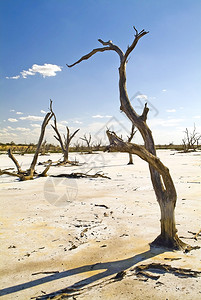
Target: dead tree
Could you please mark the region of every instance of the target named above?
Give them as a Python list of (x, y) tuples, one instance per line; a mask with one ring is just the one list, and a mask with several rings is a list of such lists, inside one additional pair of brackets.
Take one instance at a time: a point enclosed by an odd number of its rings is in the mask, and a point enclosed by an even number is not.
[(83, 138), (79, 138), (82, 140), (86, 142), (87, 146), (88, 154), (91, 154), (92, 152), (92, 142), (91, 144), (92, 137), (90, 133), (88, 138), (86, 134), (85, 134)]
[[(126, 141), (130, 143), (132, 140), (134, 136), (137, 131), (136, 129), (135, 131), (135, 127), (133, 123), (132, 126), (130, 136), (128, 136), (128, 141)], [(128, 165), (133, 164), (133, 157), (131, 153), (129, 153), (129, 160)]]
[(99, 140), (93, 145), (93, 149), (96, 151), (100, 151), (102, 142), (101, 138), (100, 140)]
[(45, 139), (41, 146), (40, 153), (40, 155), (46, 155), (47, 151), (48, 152), (47, 142)]
[(183, 148), (184, 152), (189, 152), (190, 150), (195, 151), (199, 146), (199, 141), (201, 140), (201, 136), (196, 130), (195, 124), (194, 123), (194, 128), (192, 133), (191, 134), (187, 128), (186, 127), (185, 133), (184, 131), (185, 135), (183, 139), (182, 138)]
[(54, 130), (56, 134), (54, 137), (55, 137), (60, 144), (64, 157), (63, 163), (68, 163), (69, 161), (69, 149), (70, 143), (73, 138), (77, 133), (80, 129), (78, 129), (72, 134), (70, 134), (70, 131), (67, 125), (66, 128), (67, 132), (66, 136), (64, 135), (63, 134), (64, 140), (64, 142), (62, 139), (57, 127), (56, 115), (54, 113), (54, 125), (51, 125)]
[(94, 49), (74, 63), (67, 67), (72, 67), (81, 62), (88, 59), (98, 52), (113, 51), (117, 53), (120, 59), (119, 74), (120, 109), (121, 111), (125, 113), (134, 126), (138, 129), (144, 141), (144, 146), (140, 146), (124, 142), (115, 135), (108, 132), (108, 135), (111, 145), (110, 149), (114, 147), (116, 151), (126, 152), (136, 154), (140, 157), (148, 162), (152, 183), (161, 212), (161, 233), (152, 244), (173, 249), (183, 249), (188, 246), (180, 240), (177, 234), (175, 219), (175, 209), (177, 196), (174, 184), (168, 169), (160, 160), (156, 155), (156, 150), (152, 133), (146, 122), (149, 109), (146, 102), (142, 114), (138, 115), (132, 106), (128, 96), (126, 84), (126, 67), (129, 56), (136, 46), (138, 42), (144, 35), (149, 34), (144, 30), (138, 32), (134, 26), (135, 34), (134, 39), (131, 45), (127, 49), (125, 53), (116, 45), (110, 40), (106, 42), (100, 39), (98, 40), (102, 45), (102, 47)]
[(41, 131), (39, 139), (35, 153), (29, 169), (28, 169), (25, 171), (22, 170), (17, 160), (14, 156), (10, 148), (8, 151), (8, 156), (11, 158), (15, 165), (17, 169), (17, 173), (12, 173), (4, 170), (0, 170), (0, 175), (6, 174), (11, 176), (15, 176), (19, 178), (19, 179), (23, 181), (25, 180), (29, 180), (33, 179), (35, 175), (40, 176), (45, 176), (51, 165), (51, 163), (48, 165), (42, 173), (38, 175), (35, 171), (35, 168), (40, 151), (43, 140), (45, 134), (45, 130), (48, 123), (53, 116), (52, 106), (52, 102), (50, 99), (50, 112), (47, 113), (44, 119), (41, 127)]
[(31, 145), (26, 146), (28, 147), (25, 146), (20, 154), (23, 155), (27, 153), (28, 153), (29, 149), (30, 151)]
[(74, 148), (76, 152), (78, 152), (82, 151), (82, 148), (78, 140), (74, 145)]

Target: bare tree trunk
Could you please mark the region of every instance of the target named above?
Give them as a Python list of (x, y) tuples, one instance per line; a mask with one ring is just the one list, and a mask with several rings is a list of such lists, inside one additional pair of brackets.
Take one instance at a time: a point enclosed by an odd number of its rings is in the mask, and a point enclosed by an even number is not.
[[(175, 213), (174, 215), (175, 207), (173, 201), (170, 201), (166, 203), (162, 202), (159, 203), (161, 212), (161, 236), (157, 238), (156, 242), (163, 244), (164, 239), (166, 244), (170, 245), (170, 247), (174, 247), (175, 240), (177, 240), (175, 218)], [(173, 240), (172, 237), (175, 237)]]
[(163, 164), (158, 157), (152, 154), (148, 151), (142, 146), (131, 143), (125, 142), (120, 138), (113, 132), (107, 131), (107, 135), (110, 142), (109, 150), (111, 151), (126, 152), (138, 155), (142, 159), (148, 163), (150, 167), (154, 168), (157, 173), (159, 174), (164, 192), (166, 191), (165, 195), (159, 203), (161, 211), (161, 233), (159, 237), (152, 244), (163, 246), (170, 248), (178, 249), (185, 248), (186, 244), (181, 241), (178, 237), (176, 233), (175, 215), (174, 214), (176, 202), (176, 191), (171, 177), (168, 168), (165, 166)]
[(18, 162), (14, 156), (11, 149), (9, 149), (8, 152), (9, 159), (10, 157), (11, 159), (14, 163), (17, 169), (18, 174), (22, 174), (23, 172)]
[(195, 152), (197, 147), (198, 149), (199, 141), (201, 139), (201, 135), (197, 132), (196, 133), (196, 128), (194, 123), (194, 129), (192, 133), (191, 134), (187, 128), (186, 128), (185, 132), (185, 136), (182, 140), (184, 148), (184, 152), (189, 152), (192, 148), (193, 152), (194, 150)]
[[(137, 131), (135, 131), (135, 127), (133, 123), (132, 126), (130, 136), (128, 136), (128, 142), (131, 142), (134, 136)], [(129, 160), (128, 165), (134, 164), (133, 163), (133, 157), (131, 153), (129, 153)]]
[[(140, 156), (141, 158), (146, 160), (149, 164), (150, 174), (153, 186), (161, 211), (161, 233), (152, 244), (177, 249), (185, 248), (187, 245), (180, 241), (176, 233), (177, 233), (174, 214), (177, 197), (176, 191), (171, 177), (168, 168), (163, 165), (157, 157), (155, 146), (152, 134), (146, 122), (149, 109), (146, 103), (141, 116), (137, 114), (131, 104), (128, 95), (126, 85), (126, 65), (130, 54), (136, 46), (139, 40), (148, 33), (144, 30), (138, 33), (138, 32), (134, 26), (135, 33), (135, 37), (131, 45), (127, 49), (125, 53), (116, 45), (113, 44), (112, 41), (105, 42), (100, 39), (98, 40), (104, 47), (93, 49), (91, 52), (84, 56), (73, 64), (67, 67), (71, 67), (83, 61), (88, 59), (96, 53), (99, 52), (109, 51), (111, 50), (116, 52), (120, 57), (119, 78), (120, 104), (120, 110), (125, 113), (132, 123), (140, 132), (144, 141), (144, 147), (138, 146), (136, 153), (136, 144), (133, 148), (121, 140), (121, 147), (118, 148), (118, 152), (124, 150), (124, 152), (134, 153)], [(124, 143), (125, 147), (123, 148), (122, 141)]]
[(64, 154), (64, 161), (65, 163), (69, 162), (69, 158), (68, 160), (69, 156), (69, 152), (67, 151), (66, 151), (62, 154)]
[(69, 148), (71, 141), (73, 138), (77, 133), (80, 129), (78, 129), (71, 134), (69, 129), (67, 125), (66, 128), (67, 132), (66, 137), (64, 134), (64, 143), (63, 141), (57, 127), (56, 115), (53, 112), (54, 116), (54, 125), (51, 125), (55, 132), (56, 132), (56, 136), (54, 136), (60, 144), (64, 157), (63, 164), (64, 162), (64, 164), (69, 162)]
[(128, 165), (133, 164), (133, 158), (132, 154), (129, 153), (129, 160)]
[(53, 116), (52, 107), (52, 102), (50, 99), (50, 112), (47, 113), (45, 117), (41, 127), (41, 131), (39, 139), (35, 153), (29, 170), (28, 170), (27, 174), (24, 178), (23, 180), (28, 180), (33, 179), (35, 168), (40, 151), (41, 146), (43, 141), (44, 136), (46, 127), (48, 123)]
[(45, 169), (39, 176), (40, 177), (46, 177), (47, 176), (47, 172), (48, 172), (52, 164), (52, 160)]
[[(23, 171), (19, 165), (18, 161), (16, 159), (13, 155), (10, 149), (8, 152), (8, 154), (15, 164), (17, 168), (17, 174), (15, 173), (6, 172), (2, 170), (0, 170), (0, 175), (5, 174), (12, 176), (16, 176), (20, 178), (20, 180), (24, 181), (25, 180), (30, 180), (34, 178), (35, 170), (35, 168), (40, 151), (44, 136), (46, 127), (53, 115), (52, 108), (52, 102), (50, 99), (50, 112), (47, 113), (45, 117), (41, 127), (41, 131), (39, 139), (35, 153), (31, 164), (29, 169), (25, 171)], [(51, 163), (43, 172), (40, 176), (45, 176), (51, 165)]]
[(91, 140), (92, 138), (90, 133), (88, 138), (86, 135), (86, 133), (83, 138), (79, 138), (82, 140), (86, 142), (88, 151), (88, 154), (92, 154), (92, 147)]

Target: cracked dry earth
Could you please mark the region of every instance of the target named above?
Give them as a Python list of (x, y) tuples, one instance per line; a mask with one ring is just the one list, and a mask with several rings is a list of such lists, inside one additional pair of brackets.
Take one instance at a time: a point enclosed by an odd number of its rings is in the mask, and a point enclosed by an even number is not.
[[(73, 154), (71, 158), (86, 163), (81, 166), (67, 167), (52, 167), (49, 171), (49, 175), (57, 175), (61, 173), (84, 172), (94, 173), (101, 171), (112, 179), (100, 178), (63, 179), (59, 178), (39, 178), (32, 181), (20, 182), (14, 178), (5, 175), (0, 177), (1, 217), (0, 223), (1, 233), (1, 256), (0, 269), (1, 299), (90, 299), (166, 299), (170, 300), (183, 299), (196, 300), (201, 299), (201, 249), (194, 250), (189, 253), (175, 252), (157, 248), (150, 249), (149, 245), (160, 232), (160, 211), (152, 188), (147, 164), (138, 158), (134, 156), (134, 165), (127, 165), (128, 159), (128, 154), (106, 153), (84, 155)], [(176, 212), (176, 218), (178, 233), (183, 240), (193, 246), (201, 246), (201, 237), (199, 233), (201, 223), (201, 152), (185, 154), (167, 150), (160, 150), (158, 155), (169, 168), (177, 189), (178, 197)], [(13, 167), (12, 163), (6, 155), (0, 155), (0, 169)], [(17, 156), (24, 169), (31, 159), (31, 155)], [(47, 158), (57, 161), (59, 156), (54, 154)], [(47, 157), (41, 157), (39, 161), (46, 161)], [(37, 166), (38, 170), (43, 167)]]

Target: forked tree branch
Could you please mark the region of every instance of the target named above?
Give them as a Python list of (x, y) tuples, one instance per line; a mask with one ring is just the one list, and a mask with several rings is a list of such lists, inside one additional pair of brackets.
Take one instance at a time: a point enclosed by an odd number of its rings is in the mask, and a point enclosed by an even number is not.
[(144, 141), (144, 147), (134, 144), (124, 142), (113, 133), (107, 131), (108, 136), (111, 145), (110, 150), (114, 151), (127, 152), (132, 154), (136, 154), (144, 160), (148, 162), (150, 171), (151, 179), (158, 203), (159, 203), (161, 212), (161, 233), (158, 238), (154, 242), (155, 245), (161, 245), (176, 249), (185, 249), (185, 244), (178, 238), (177, 233), (174, 213), (177, 196), (175, 188), (171, 177), (168, 168), (164, 166), (160, 160), (156, 155), (156, 150), (154, 141), (151, 130), (146, 123), (148, 112), (149, 110), (146, 103), (142, 115), (138, 115), (132, 106), (127, 92), (126, 83), (126, 65), (130, 54), (136, 46), (139, 40), (148, 33), (144, 30), (138, 32), (134, 26), (135, 33), (135, 37), (130, 47), (129, 45), (124, 55), (123, 51), (119, 52), (119, 48), (110, 41), (106, 42), (99, 40), (103, 45), (108, 47), (99, 48), (95, 49), (68, 67), (71, 67), (90, 57), (96, 53), (111, 50), (116, 51), (120, 57), (119, 76), (120, 107), (120, 110), (125, 113), (130, 120), (138, 129)]
[(108, 42), (104, 42), (103, 40), (99, 39), (97, 40), (105, 46), (106, 45), (110, 46), (110, 50), (114, 50), (119, 56), (121, 61), (123, 58), (124, 54), (122, 50), (116, 45), (114, 45), (110, 39)]
[(131, 46), (128, 47), (125, 54), (124, 53), (118, 46), (113, 44), (112, 41), (105, 42), (101, 39), (98, 39), (98, 40), (103, 46), (107, 46), (108, 47), (96, 48), (92, 50), (92, 51), (87, 54), (83, 56), (77, 61), (75, 63), (71, 64), (70, 65), (66, 64), (69, 68), (74, 66), (77, 64), (78, 64), (84, 60), (86, 60), (93, 56), (95, 54), (99, 52), (110, 51), (110, 50), (114, 51), (119, 55), (121, 64), (126, 64), (128, 56), (133, 50), (136, 46), (139, 39), (148, 33), (143, 29), (139, 34), (135, 27), (134, 28), (136, 32), (134, 40), (131, 45)]
[(70, 135), (69, 140), (71, 141), (76, 134), (77, 134), (80, 129), (77, 129), (74, 133)]
[[(17, 173), (15, 173), (7, 172), (6, 170), (2, 170), (0, 171), (0, 175), (6, 174), (11, 176), (15, 176), (20, 178), (20, 180), (28, 180), (33, 179), (34, 175), (36, 174), (35, 172), (35, 168), (40, 150), (43, 140), (45, 132), (46, 127), (53, 115), (52, 106), (52, 100), (50, 100), (50, 112), (47, 113), (44, 119), (41, 127), (41, 131), (39, 139), (35, 153), (31, 164), (29, 169), (25, 171), (22, 170), (17, 160), (12, 153), (11, 149), (9, 149), (8, 154), (9, 157), (11, 158), (15, 165), (17, 169)], [(42, 176), (45, 176), (50, 166), (47, 167), (42, 174)]]
[(145, 35), (149, 33), (149, 32), (144, 30), (144, 29), (142, 30), (138, 33), (137, 29), (133, 26), (133, 27), (135, 31), (136, 32), (135, 37), (132, 44), (130, 44), (132, 45), (128, 47), (126, 52), (124, 56), (124, 60), (123, 63), (126, 63), (128, 57), (131, 52), (133, 51), (137, 44), (140, 39), (141, 38)]
[(68, 160), (69, 146), (71, 141), (76, 134), (80, 129), (75, 130), (71, 135), (68, 126), (66, 126), (66, 132), (67, 130), (66, 137), (64, 133), (63, 136), (63, 141), (62, 138), (57, 127), (56, 115), (53, 111), (54, 121), (54, 125), (51, 125), (54, 130), (56, 134), (54, 136), (60, 144), (64, 157), (64, 161), (65, 163), (69, 162)]
[(55, 131), (57, 136), (54, 136), (59, 142), (63, 153), (65, 150), (64, 145), (60, 134), (58, 130), (57, 125), (56, 116), (54, 112), (53, 111), (54, 121), (54, 125), (51, 124), (51, 126), (54, 130)]
[(136, 129), (135, 131), (135, 126), (133, 123), (132, 126), (130, 136), (128, 136), (128, 142), (132, 142), (131, 141), (136, 133), (137, 131)]
[(118, 46), (113, 44), (112, 41), (109, 41), (105, 42), (100, 39), (98, 41), (104, 46), (108, 46), (106, 47), (98, 48), (94, 49), (89, 53), (80, 58), (79, 60), (74, 63), (70, 65), (67, 64), (68, 67), (72, 67), (81, 62), (88, 59), (98, 52), (110, 51), (112, 50), (116, 52), (119, 56), (120, 58), (120, 66), (119, 70), (120, 78), (119, 84), (120, 94), (120, 100), (121, 104), (120, 108), (127, 116), (131, 121), (135, 120), (135, 124), (140, 131), (144, 139), (145, 135), (144, 132), (140, 129), (142, 122), (146, 122), (148, 112), (148, 108), (146, 107), (141, 117), (135, 111), (129, 102), (129, 98), (127, 94), (126, 87), (126, 65), (128, 58), (129, 55), (133, 50), (136, 46), (139, 40), (145, 35), (149, 33), (148, 31), (142, 30), (138, 33), (137, 29), (134, 26), (135, 34), (134, 39), (131, 45), (127, 49), (125, 55), (124, 53)]
[(79, 138), (82, 140), (86, 142), (88, 147), (90, 147), (91, 139), (92, 138), (90, 133), (88, 138), (87, 139), (86, 133), (83, 138)]

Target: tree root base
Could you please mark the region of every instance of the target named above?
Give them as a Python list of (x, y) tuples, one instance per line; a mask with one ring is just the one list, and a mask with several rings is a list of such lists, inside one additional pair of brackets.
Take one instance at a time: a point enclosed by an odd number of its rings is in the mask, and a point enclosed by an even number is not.
[(201, 248), (198, 246), (194, 246), (194, 247), (189, 245), (185, 243), (181, 240), (179, 238), (176, 234), (175, 237), (169, 238), (171, 237), (165, 237), (162, 235), (160, 235), (151, 243), (150, 244), (151, 247), (160, 247), (169, 249), (174, 250), (181, 250), (185, 252), (186, 253), (190, 252), (191, 250), (195, 250)]

